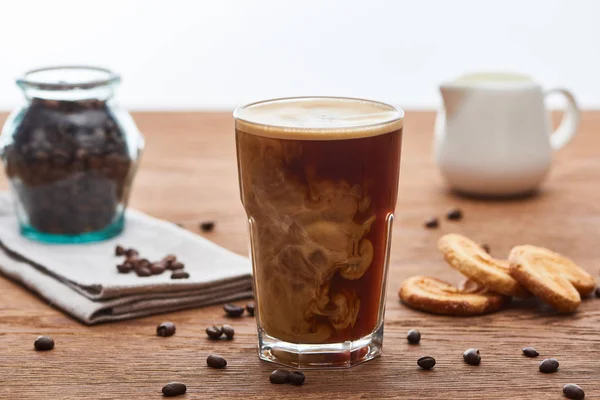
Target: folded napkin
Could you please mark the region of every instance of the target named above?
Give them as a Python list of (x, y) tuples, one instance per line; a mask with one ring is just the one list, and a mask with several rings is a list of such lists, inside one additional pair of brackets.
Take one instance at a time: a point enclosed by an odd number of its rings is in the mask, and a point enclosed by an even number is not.
[[(120, 320), (158, 313), (230, 301), (252, 296), (251, 269), (249, 260), (171, 223), (154, 218), (135, 210), (126, 211), (126, 230), (117, 237), (100, 243), (69, 245), (53, 245), (34, 242), (21, 236), (11, 202), (6, 193), (0, 193), (0, 273), (26, 286), (54, 305), (86, 324)], [(119, 274), (115, 266), (124, 260), (114, 255), (116, 244), (137, 249), (143, 258), (156, 261), (169, 254), (175, 254), (185, 265), (185, 271), (191, 275), (188, 279), (172, 280), (168, 272), (148, 277), (138, 277), (135, 273)]]

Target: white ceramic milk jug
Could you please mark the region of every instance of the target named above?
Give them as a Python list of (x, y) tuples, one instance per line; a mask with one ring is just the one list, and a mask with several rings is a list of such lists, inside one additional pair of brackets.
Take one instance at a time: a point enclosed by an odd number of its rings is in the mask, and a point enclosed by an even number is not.
[[(516, 195), (534, 191), (546, 176), (552, 160), (552, 153), (567, 144), (575, 134), (579, 123), (580, 113), (573, 95), (565, 89), (556, 89), (546, 92), (529, 77), (515, 74), (471, 74), (440, 86), (444, 108), (438, 112), (435, 129), (435, 157), (442, 174), (452, 188), (460, 192), (469, 194), (495, 196)], [(550, 93), (560, 93), (567, 98), (567, 107), (560, 125), (555, 132), (551, 132), (551, 121), (543, 99)]]

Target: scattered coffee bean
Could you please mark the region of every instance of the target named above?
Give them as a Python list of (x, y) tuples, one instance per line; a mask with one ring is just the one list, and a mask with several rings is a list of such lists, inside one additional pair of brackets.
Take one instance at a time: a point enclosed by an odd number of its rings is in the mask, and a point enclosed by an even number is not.
[(163, 261), (169, 268), (171, 264), (177, 261), (177, 259), (175, 255), (170, 254), (170, 255), (165, 256), (162, 261)]
[(528, 357), (536, 357), (540, 354), (532, 347), (524, 347), (522, 350), (523, 354)]
[(125, 249), (122, 246), (118, 245), (117, 245), (115, 249), (115, 255), (118, 256), (124, 256), (126, 253)]
[(232, 340), (234, 336), (235, 332), (232, 326), (226, 324), (224, 325), (223, 325), (221, 329), (223, 333), (227, 338), (228, 340)]
[(432, 357), (428, 356), (425, 356), (418, 359), (417, 363), (420, 368), (428, 370), (433, 368), (436, 364), (436, 360)]
[(245, 307), (248, 314), (248, 315), (253, 316), (254, 316), (255, 312), (255, 302), (248, 302)]
[(207, 222), (202, 222), (200, 225), (200, 229), (204, 232), (210, 232), (214, 230), (215, 224), (214, 222), (210, 221), (205, 221)]
[(190, 277), (189, 273), (182, 271), (177, 271), (171, 274), (171, 279), (186, 279)]
[(600, 287), (597, 287), (595, 291), (596, 298), (597, 297), (599, 297), (600, 299)]
[(234, 318), (241, 317), (244, 312), (245, 308), (232, 304), (229, 303), (224, 305), (224, 309), (227, 314), (228, 317)]
[(449, 210), (446, 215), (447, 219), (450, 220), (455, 221), (460, 220), (463, 218), (463, 214), (462, 210), (458, 209), (459, 208), (455, 208)]
[(225, 368), (227, 364), (227, 362), (224, 358), (217, 355), (210, 355), (207, 359), (207, 365), (212, 368), (219, 369)]
[(55, 343), (51, 336), (40, 336), (35, 340), (34, 345), (35, 350), (40, 351), (45, 351), (52, 350), (54, 347)]
[(559, 361), (555, 358), (548, 358), (550, 359), (545, 359), (540, 363), (539, 368), (540, 372), (547, 373), (552, 373), (557, 371), (559, 366)]
[(163, 337), (168, 337), (174, 335), (176, 331), (176, 329), (175, 325), (171, 322), (162, 322), (157, 328), (157, 335)]
[(420, 332), (416, 329), (411, 329), (408, 331), (407, 338), (408, 342), (411, 344), (417, 344), (420, 342), (421, 336)]
[(139, 252), (136, 250), (132, 248), (128, 249), (125, 252), (126, 257), (129, 258), (134, 257), (139, 255)]
[(171, 270), (177, 270), (184, 269), (185, 265), (183, 263), (176, 261), (174, 261), (168, 264), (168, 268)]
[(137, 268), (150, 268), (151, 264), (149, 260), (147, 259), (140, 259), (136, 261), (135, 266)]
[(141, 268), (136, 268), (135, 270), (138, 277), (148, 277), (152, 275), (152, 274), (151, 270), (147, 267), (139, 267)]
[(160, 262), (156, 262), (151, 264), (150, 269), (153, 275), (157, 275), (162, 274), (165, 270), (166, 269), (164, 264)]
[(475, 366), (480, 364), (481, 360), (481, 358), (479, 350), (475, 348), (470, 348), (463, 353), (463, 358), (466, 363), (470, 365), (474, 365)]
[(270, 375), (270, 382), (274, 384), (285, 384), (289, 382), (290, 380), (290, 372), (285, 370), (278, 369), (273, 371)]
[(214, 339), (219, 339), (223, 334), (224, 333), (222, 329), (216, 326), (214, 326), (206, 328), (206, 333), (209, 338)]
[(563, 392), (565, 396), (569, 399), (576, 400), (581, 400), (585, 398), (585, 394), (582, 388), (579, 386), (575, 384), (566, 384), (563, 388)]
[(305, 381), (305, 376), (303, 372), (298, 371), (294, 371), (290, 373), (289, 372), (289, 377), (288, 379), (290, 384), (298, 386), (301, 386)]
[(439, 226), (439, 222), (438, 218), (434, 217), (428, 219), (424, 222), (424, 226), (427, 228), (431, 229), (438, 228)]
[(132, 271), (133, 270), (133, 266), (128, 262), (123, 262), (125, 263), (119, 264), (118, 263), (117, 268), (119, 272), (120, 273), (128, 273)]
[(165, 397), (172, 397), (182, 395), (186, 393), (187, 389), (186, 385), (182, 383), (176, 382), (171, 382), (166, 385), (162, 388), (162, 392)]
[(484, 251), (486, 251), (486, 253), (490, 254), (491, 252), (490, 246), (487, 244), (482, 244), (481, 246)]

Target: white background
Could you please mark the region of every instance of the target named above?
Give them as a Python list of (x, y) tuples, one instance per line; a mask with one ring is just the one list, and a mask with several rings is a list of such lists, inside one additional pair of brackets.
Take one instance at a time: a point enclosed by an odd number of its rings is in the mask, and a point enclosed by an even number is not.
[(438, 83), (468, 71), (482, 70), (506, 70), (530, 74), (546, 86), (562, 85), (571, 88), (583, 107), (600, 107), (600, 1), (594, 0), (210, 0), (0, 0), (0, 109), (11, 109), (22, 97), (13, 80), (26, 70), (40, 66), (63, 64), (95, 64), (112, 68), (124, 77), (119, 97), (121, 104), (134, 109), (219, 109), (262, 98), (311, 94), (360, 96), (392, 102), (407, 108), (431, 108), (439, 104)]

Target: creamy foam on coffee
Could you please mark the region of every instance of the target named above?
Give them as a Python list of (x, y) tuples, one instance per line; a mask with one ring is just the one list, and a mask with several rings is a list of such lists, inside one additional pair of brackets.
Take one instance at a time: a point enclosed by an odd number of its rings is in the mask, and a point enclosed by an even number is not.
[(270, 100), (246, 105), (235, 110), (236, 129), (252, 134), (269, 137), (287, 139), (322, 140), (348, 139), (375, 136), (402, 129), (404, 112), (386, 103), (350, 98), (320, 97), (305, 97)]

